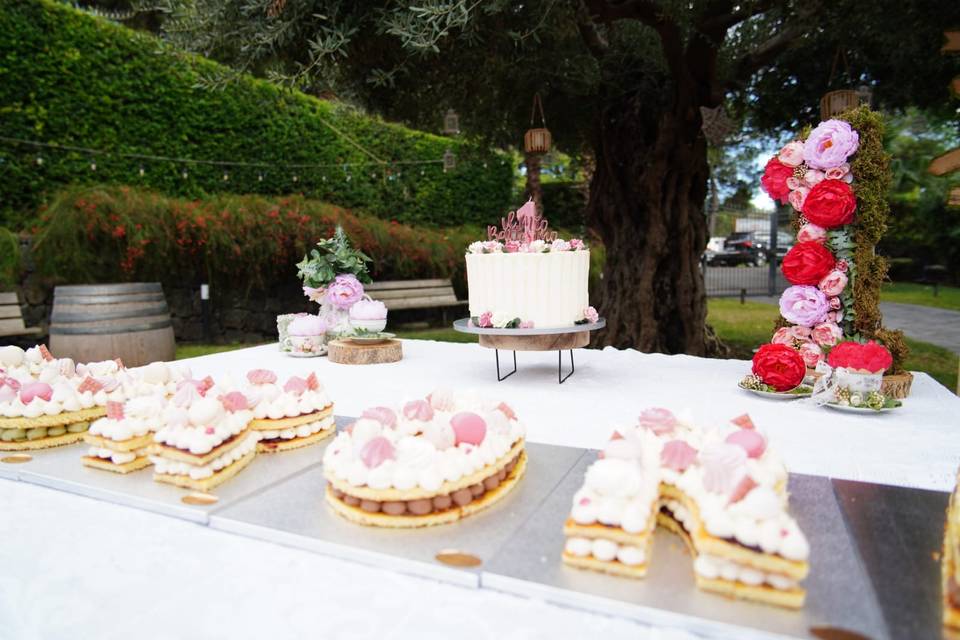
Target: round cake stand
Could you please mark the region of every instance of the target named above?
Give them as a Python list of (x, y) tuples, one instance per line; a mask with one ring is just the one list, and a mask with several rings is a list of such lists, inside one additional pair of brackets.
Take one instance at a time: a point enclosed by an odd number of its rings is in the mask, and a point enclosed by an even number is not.
[[(584, 347), (590, 342), (590, 332), (604, 328), (606, 324), (605, 319), (601, 318), (596, 322), (556, 328), (542, 329), (533, 328), (527, 329), (512, 329), (482, 328), (473, 326), (467, 317), (453, 322), (453, 328), (459, 332), (478, 335), (480, 346), (494, 349), (498, 381), (502, 381), (517, 372), (516, 351), (558, 351), (558, 382), (562, 385), (575, 371), (573, 349)], [(501, 374), (499, 355), (500, 349), (513, 351), (513, 369), (505, 374)], [(569, 351), (570, 369), (565, 376), (562, 370), (562, 351)]]

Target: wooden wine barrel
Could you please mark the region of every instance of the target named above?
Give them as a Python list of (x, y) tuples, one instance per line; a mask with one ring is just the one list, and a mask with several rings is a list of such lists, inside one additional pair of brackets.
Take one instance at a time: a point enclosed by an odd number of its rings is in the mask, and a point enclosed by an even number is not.
[(79, 363), (120, 358), (127, 367), (141, 366), (150, 362), (174, 360), (175, 354), (175, 341), (169, 312), (160, 283), (119, 283), (111, 284), (58, 286), (55, 290), (50, 326), (50, 351), (57, 357), (69, 357)]

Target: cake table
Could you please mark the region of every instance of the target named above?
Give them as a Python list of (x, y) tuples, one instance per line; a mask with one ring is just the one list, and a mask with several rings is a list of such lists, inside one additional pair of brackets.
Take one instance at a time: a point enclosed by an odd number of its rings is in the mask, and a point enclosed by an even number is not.
[[(459, 332), (478, 335), (480, 346), (494, 349), (498, 381), (502, 381), (517, 372), (516, 351), (558, 351), (558, 383), (563, 384), (575, 371), (573, 349), (588, 346), (590, 339), (590, 332), (604, 328), (606, 324), (605, 319), (601, 318), (594, 322), (565, 327), (539, 329), (535, 328), (483, 328), (474, 326), (468, 318), (455, 321), (453, 325), (454, 329)], [(501, 349), (513, 351), (513, 369), (505, 375), (501, 375), (499, 355)], [(569, 350), (570, 369), (564, 376), (562, 366), (562, 353)]]

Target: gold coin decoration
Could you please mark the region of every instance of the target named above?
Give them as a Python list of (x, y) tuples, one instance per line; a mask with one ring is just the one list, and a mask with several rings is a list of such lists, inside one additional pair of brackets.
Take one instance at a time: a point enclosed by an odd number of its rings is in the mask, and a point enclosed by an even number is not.
[(475, 555), (457, 550), (447, 549), (439, 552), (435, 555), (436, 560), (444, 564), (456, 567), (475, 567), (482, 564), (482, 560)]
[(189, 505), (208, 506), (216, 503), (220, 499), (216, 496), (211, 494), (199, 492), (193, 492), (182, 497), (181, 500), (184, 503)]
[(28, 462), (33, 459), (30, 454), (22, 453), (10, 455), (0, 458), (0, 462), (11, 464), (19, 464)]

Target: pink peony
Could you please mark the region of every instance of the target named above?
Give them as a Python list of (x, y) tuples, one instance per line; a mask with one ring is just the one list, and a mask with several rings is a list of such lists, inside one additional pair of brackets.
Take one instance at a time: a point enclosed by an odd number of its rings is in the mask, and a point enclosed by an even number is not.
[(805, 363), (808, 368), (815, 368), (820, 360), (823, 358), (823, 351), (819, 345), (813, 342), (807, 342), (800, 346), (799, 352)]
[(841, 120), (832, 119), (821, 123), (812, 131), (804, 144), (803, 157), (808, 166), (812, 168), (826, 170), (837, 167), (845, 163), (847, 159), (857, 151), (859, 143), (859, 136), (848, 123)]
[(798, 187), (800, 188), (790, 191), (788, 197), (788, 201), (796, 211), (802, 211), (803, 206), (810, 189), (806, 187)]
[(829, 304), (824, 293), (815, 287), (807, 285), (796, 285), (787, 288), (781, 296), (779, 305), (781, 314), (788, 322), (805, 327), (811, 327), (823, 321), (829, 309)]
[(521, 247), (521, 243), (516, 240), (507, 240), (504, 245), (504, 252), (509, 253), (516, 253), (520, 251)]
[(780, 151), (777, 157), (781, 163), (790, 167), (798, 167), (803, 161), (803, 155), (804, 143), (799, 141), (793, 141), (784, 146)]
[(481, 314), (478, 319), (478, 326), (481, 328), (489, 328), (493, 326), (492, 318), (493, 314), (489, 311)]
[(803, 184), (811, 188), (820, 182), (824, 180), (826, 176), (824, 172), (814, 169), (808, 169), (805, 174), (803, 180)]
[(814, 342), (822, 347), (835, 345), (842, 337), (842, 331), (837, 324), (830, 322), (825, 322), (815, 326), (811, 332), (811, 336)]
[(819, 282), (819, 289), (827, 296), (838, 296), (844, 289), (849, 281), (846, 274), (838, 270), (833, 270)]
[(354, 274), (341, 274), (336, 277), (334, 281), (328, 288), (326, 294), (327, 300), (336, 308), (342, 310), (346, 310), (362, 298), (364, 291), (363, 286)]
[(592, 324), (598, 322), (599, 318), (598, 313), (594, 307), (590, 306), (584, 310), (584, 316), (587, 321)]
[(584, 242), (578, 238), (574, 238), (569, 241), (570, 249), (575, 251), (577, 250), (581, 250), (585, 248)]
[(812, 241), (819, 242), (824, 242), (826, 239), (826, 229), (810, 222), (801, 227), (797, 234), (797, 241), (800, 242)]

